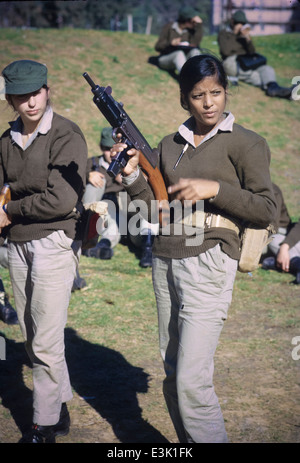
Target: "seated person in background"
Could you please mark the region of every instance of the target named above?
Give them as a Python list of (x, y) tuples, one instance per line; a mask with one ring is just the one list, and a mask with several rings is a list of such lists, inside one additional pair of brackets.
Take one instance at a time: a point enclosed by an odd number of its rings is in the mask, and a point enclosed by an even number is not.
[[(124, 189), (118, 176), (114, 179), (107, 174), (106, 170), (110, 162), (110, 149), (114, 142), (112, 138), (112, 128), (104, 128), (101, 134), (100, 148), (103, 154), (97, 157), (88, 158), (87, 167), (87, 180), (86, 189), (83, 198), (83, 204), (96, 201), (100, 201), (105, 199), (110, 200), (118, 206), (117, 194)], [(108, 213), (110, 218), (108, 227), (103, 230), (101, 240), (98, 242), (96, 247), (83, 251), (83, 255), (90, 257), (96, 257), (102, 259), (111, 259), (113, 255), (113, 248), (120, 240), (120, 236), (117, 223), (114, 219), (114, 213), (110, 205), (110, 201), (108, 201)], [(119, 213), (123, 210), (121, 206)]]
[(155, 50), (160, 53), (158, 60), (159, 67), (166, 70), (171, 71), (177, 70), (179, 74), (185, 61), (193, 56), (201, 54), (199, 47), (203, 34), (202, 20), (199, 16), (197, 11), (190, 7), (183, 7), (179, 12), (177, 21), (166, 24), (162, 30), (158, 40), (155, 46)]
[(296, 284), (300, 284), (300, 221), (293, 223), (290, 217), (280, 188), (275, 184), (273, 184), (273, 188), (278, 206), (277, 227), (277, 232), (268, 246), (267, 253), (272, 255), (263, 259), (262, 264), (262, 269), (276, 269), (296, 274)]
[(238, 77), (238, 79), (247, 83), (261, 88), (265, 91), (267, 96), (274, 97), (278, 97), (290, 99), (292, 93), (293, 87), (289, 88), (285, 88), (278, 85), (274, 69), (268, 65), (264, 65), (260, 66), (256, 69), (244, 71), (239, 65), (237, 59), (238, 55), (252, 54), (255, 53), (255, 48), (250, 35), (250, 26), (247, 21), (244, 11), (238, 10), (233, 15), (228, 25), (219, 31), (218, 38), (219, 49), (222, 58), (225, 71), (229, 77)]
[[(94, 248), (88, 249), (83, 251), (83, 255), (87, 257), (94, 257), (102, 259), (111, 259), (113, 255), (113, 248), (120, 242), (121, 236), (119, 229), (120, 220), (127, 221), (127, 194), (123, 186), (120, 174), (113, 178), (108, 175), (107, 169), (111, 161), (111, 154), (110, 150), (114, 143), (112, 136), (112, 128), (106, 127), (101, 131), (100, 148), (103, 154), (97, 157), (89, 158), (87, 164), (87, 184), (83, 199), (83, 203), (88, 203), (103, 200), (108, 200), (108, 226), (104, 228), (101, 233), (101, 239)], [(134, 245), (142, 248), (142, 254), (140, 264), (143, 268), (152, 266), (152, 246), (153, 236), (156, 232), (156, 227), (141, 218), (140, 233), (138, 236), (129, 236)], [(124, 191), (123, 195), (118, 194)]]

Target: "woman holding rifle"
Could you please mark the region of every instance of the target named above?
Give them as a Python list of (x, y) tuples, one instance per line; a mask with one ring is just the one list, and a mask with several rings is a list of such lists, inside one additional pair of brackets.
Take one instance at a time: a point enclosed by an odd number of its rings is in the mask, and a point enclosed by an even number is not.
[[(221, 410), (213, 385), (214, 353), (231, 301), (234, 282), (240, 253), (239, 231), (245, 220), (263, 229), (271, 222), (276, 210), (269, 171), (270, 153), (267, 143), (262, 137), (236, 124), (233, 115), (225, 110), (227, 95), (227, 79), (222, 65), (214, 56), (203, 55), (192, 58), (185, 63), (179, 76), (181, 104), (190, 114), (190, 118), (180, 126), (177, 132), (165, 137), (158, 146), (160, 155), (159, 164), (169, 195), (169, 200), (190, 201), (195, 205), (199, 201), (204, 201), (205, 222), (203, 239), (192, 240), (190, 235), (172, 233), (172, 222), (169, 235), (162, 233), (155, 237), (153, 248), (153, 282), (158, 312), (160, 349), (166, 373), (163, 388), (166, 403), (180, 442), (227, 442), (227, 437)], [(148, 210), (154, 197), (151, 189), (139, 168), (139, 151), (132, 149), (127, 152), (131, 157), (123, 171), (123, 182), (132, 199), (142, 199), (147, 202)], [(114, 156), (127, 146), (119, 142), (111, 149)]]

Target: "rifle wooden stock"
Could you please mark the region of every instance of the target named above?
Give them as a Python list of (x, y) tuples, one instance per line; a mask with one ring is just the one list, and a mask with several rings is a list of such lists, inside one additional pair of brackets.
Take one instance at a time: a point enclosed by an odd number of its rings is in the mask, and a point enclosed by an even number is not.
[(1, 208), (11, 200), (11, 195), (10, 188), (8, 184), (4, 184), (1, 190), (0, 195), (0, 206)]
[(140, 151), (139, 165), (147, 177), (152, 190), (155, 197), (155, 199), (159, 201), (159, 223), (163, 226), (167, 225), (169, 217), (169, 210), (168, 195), (164, 181), (161, 173), (157, 166), (154, 168), (144, 156), (142, 152)]

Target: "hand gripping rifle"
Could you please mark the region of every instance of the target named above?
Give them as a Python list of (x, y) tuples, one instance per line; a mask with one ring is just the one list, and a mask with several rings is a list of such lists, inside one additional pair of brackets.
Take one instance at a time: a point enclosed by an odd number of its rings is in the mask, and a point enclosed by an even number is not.
[(117, 134), (121, 134), (122, 138), (119, 141), (127, 145), (126, 149), (117, 154), (109, 166), (107, 172), (111, 177), (115, 177), (127, 163), (130, 157), (127, 153), (132, 147), (140, 151), (139, 165), (147, 177), (154, 194), (156, 200), (158, 200), (160, 205), (160, 224), (163, 220), (162, 215), (162, 206), (167, 207), (168, 196), (163, 178), (157, 166), (158, 160), (158, 155), (156, 151), (151, 149), (148, 143), (123, 108), (123, 104), (116, 101), (111, 95), (112, 91), (111, 87), (100, 87), (93, 82), (89, 75), (85, 72), (83, 76), (89, 84), (94, 95), (93, 100), (96, 105), (113, 129), (113, 138), (117, 141)]

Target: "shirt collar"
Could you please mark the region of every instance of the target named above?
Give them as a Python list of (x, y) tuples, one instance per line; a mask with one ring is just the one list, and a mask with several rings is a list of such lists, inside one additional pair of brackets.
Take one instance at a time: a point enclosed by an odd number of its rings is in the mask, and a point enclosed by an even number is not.
[(101, 156), (99, 159), (99, 166), (101, 166), (105, 168), (107, 171), (107, 167), (108, 168), (110, 164), (105, 160), (104, 156)]
[(47, 106), (46, 110), (38, 126), (35, 131), (31, 136), (23, 148), (22, 137), (23, 123), (20, 116), (15, 120), (17, 121), (10, 122), (11, 128), (10, 134), (13, 141), (25, 151), (32, 143), (35, 139), (39, 133), (42, 134), (47, 134), (51, 127), (52, 123), (53, 115), (53, 111), (51, 106)]
[(181, 35), (185, 32), (187, 31), (186, 27), (185, 29), (181, 29), (179, 26), (178, 22), (176, 20), (172, 25), (172, 27), (177, 33)]
[(229, 24), (228, 23), (225, 27), (225, 31), (233, 33), (233, 31), (232, 26), (231, 28)]
[[(210, 132), (206, 136), (201, 142), (200, 145), (214, 136), (219, 132), (231, 132), (233, 128), (233, 124), (235, 119), (231, 112), (224, 112), (224, 119)], [(194, 119), (195, 118), (191, 117), (186, 121), (179, 127), (178, 131), (183, 138), (191, 145), (196, 148), (194, 141)]]

